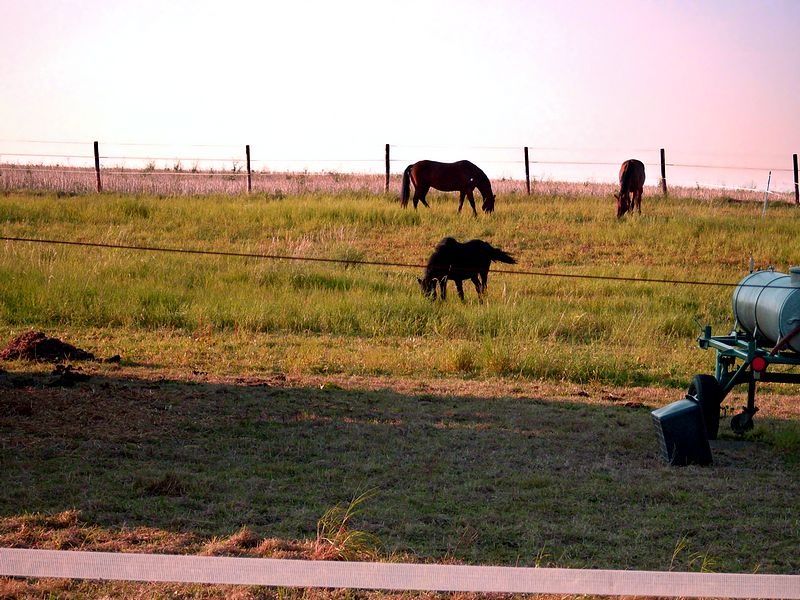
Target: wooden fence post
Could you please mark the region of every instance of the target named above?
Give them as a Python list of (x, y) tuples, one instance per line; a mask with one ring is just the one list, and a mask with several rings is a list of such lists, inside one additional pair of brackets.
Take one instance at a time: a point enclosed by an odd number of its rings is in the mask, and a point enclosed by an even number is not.
[(247, 190), (248, 194), (252, 192), (251, 177), (251, 161), (250, 146), (248, 143), (246, 146), (246, 157), (247, 179)]
[(666, 166), (665, 155), (665, 149), (661, 147), (660, 151), (661, 183), (662, 192), (664, 196), (667, 196)]
[(798, 154), (794, 153), (793, 156), (793, 167), (794, 181), (795, 203), (800, 205), (800, 179), (798, 179)]
[(390, 144), (386, 143), (385, 146), (385, 191), (387, 194), (389, 190), (390, 176)]
[(530, 179), (529, 156), (529, 149), (526, 145), (524, 148), (525, 174), (526, 180), (527, 195), (531, 195)]
[(102, 192), (102, 185), (100, 172), (99, 151), (99, 145), (98, 141), (94, 141), (93, 145), (94, 153), (94, 158), (96, 177), (96, 183), (97, 193)]

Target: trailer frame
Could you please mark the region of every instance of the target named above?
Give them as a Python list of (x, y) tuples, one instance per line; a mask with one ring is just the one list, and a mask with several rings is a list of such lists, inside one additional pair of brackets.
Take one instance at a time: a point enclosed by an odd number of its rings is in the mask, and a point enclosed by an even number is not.
[[(703, 375), (696, 376), (690, 390), (706, 411), (713, 411), (713, 404), (719, 412), (721, 403), (731, 390), (738, 385), (748, 385), (747, 403), (742, 412), (731, 418), (731, 428), (738, 436), (753, 428), (753, 418), (758, 409), (755, 403), (756, 386), (757, 382), (772, 383), (800, 383), (800, 373), (773, 372), (768, 369), (773, 365), (795, 367), (800, 365), (800, 353), (783, 349), (788, 341), (797, 334), (797, 330), (782, 340), (771, 349), (760, 346), (757, 337), (741, 331), (735, 331), (723, 336), (712, 336), (711, 326), (707, 324), (697, 341), (701, 349), (715, 349), (715, 377), (719, 390), (704, 390), (696, 383)], [(715, 431), (708, 436), (713, 439), (717, 436)]]

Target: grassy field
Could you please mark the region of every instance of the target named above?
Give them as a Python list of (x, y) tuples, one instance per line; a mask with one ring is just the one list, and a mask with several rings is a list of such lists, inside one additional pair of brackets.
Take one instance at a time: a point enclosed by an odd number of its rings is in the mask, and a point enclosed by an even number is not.
[[(789, 385), (761, 389), (756, 430), (741, 441), (726, 431), (714, 445), (714, 467), (675, 469), (661, 465), (648, 411), (676, 399), (695, 373), (713, 370), (713, 354), (696, 349), (696, 336), (706, 322), (719, 332), (731, 328), (730, 288), (490, 273), (487, 303), (467, 288), (467, 300), (430, 303), (415, 284), (423, 269), (327, 264), (0, 242), (0, 340), (36, 328), (102, 356), (121, 354), (122, 364), (81, 364), (90, 379), (71, 388), (52, 386), (51, 367), (19, 362), (1, 364), (9, 373), (0, 390), (0, 545), (296, 557), (331, 556), (316, 536), (318, 521), (327, 510), (371, 490), (352, 526), (373, 535), (381, 544), (350, 549), (355, 558), (584, 567), (797, 573), (800, 520), (796, 499), (800, 491), (800, 394)], [(393, 198), (367, 193), (182, 197), (10, 193), (0, 197), (0, 235), (177, 248), (423, 264), (441, 237), (483, 238), (518, 257), (517, 270), (734, 283), (747, 273), (748, 260), (781, 270), (800, 263), (797, 208), (775, 204), (761, 220), (759, 204), (645, 196), (644, 214), (616, 222), (612, 200), (596, 196), (501, 196), (495, 215), (456, 215), (453, 197), (434, 195), (431, 210), (401, 210)], [(0, 587), (12, 595), (223, 596), (231, 591), (213, 587), (6, 581)], [(244, 597), (286, 595), (288, 591), (237, 590)], [(726, 411), (742, 406), (741, 392), (726, 399)]]
[[(515, 376), (625, 384), (682, 385), (692, 373), (710, 362), (692, 341), (706, 322), (718, 329), (731, 327), (730, 288), (600, 281), (501, 274), (491, 275), (488, 302), (479, 305), (471, 289), (467, 303), (430, 304), (420, 294), (415, 282), (422, 270), (192, 256), (5, 242), (0, 260), (0, 327), (5, 335), (31, 327), (95, 331), (112, 345), (108, 350), (134, 360), (148, 348), (130, 346), (142, 333), (165, 330), (164, 334), (143, 337), (145, 347), (185, 335), (183, 354), (191, 361), (204, 351), (190, 341), (202, 333), (218, 344), (234, 336), (264, 336), (270, 355), (259, 351), (252, 368), (370, 374), (453, 374)], [(3, 235), (198, 249), (422, 264), (441, 237), (484, 238), (517, 256), (521, 270), (736, 283), (746, 272), (750, 254), (759, 266), (800, 264), (795, 238), (797, 214), (793, 206), (773, 206), (769, 220), (761, 220), (756, 205), (646, 199), (644, 216), (616, 223), (607, 198), (506, 197), (493, 217), (456, 216), (452, 199), (435, 199), (433, 211), (402, 211), (392, 199), (368, 195), (335, 197), (317, 195), (276, 200), (269, 197), (156, 198), (127, 196), (68, 197), (11, 195), (0, 198), (0, 219)], [(225, 366), (233, 356), (226, 351), (206, 358)]]

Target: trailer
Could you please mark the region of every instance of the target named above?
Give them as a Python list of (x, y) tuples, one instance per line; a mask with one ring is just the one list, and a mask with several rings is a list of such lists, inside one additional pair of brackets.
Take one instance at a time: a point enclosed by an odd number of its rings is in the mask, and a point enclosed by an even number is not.
[(694, 397), (700, 404), (709, 440), (718, 436), (721, 405), (726, 396), (738, 385), (747, 385), (747, 403), (740, 412), (732, 417), (730, 425), (735, 434), (742, 435), (753, 427), (754, 416), (758, 410), (755, 400), (757, 382), (800, 383), (800, 373), (789, 371), (794, 367), (800, 366), (800, 267), (792, 267), (789, 274), (778, 273), (771, 269), (753, 272), (740, 281), (733, 294), (734, 330), (727, 335), (713, 336), (710, 326), (706, 326), (697, 341), (701, 349), (715, 349), (716, 355), (714, 375), (699, 374), (694, 377), (688, 389), (688, 395)]

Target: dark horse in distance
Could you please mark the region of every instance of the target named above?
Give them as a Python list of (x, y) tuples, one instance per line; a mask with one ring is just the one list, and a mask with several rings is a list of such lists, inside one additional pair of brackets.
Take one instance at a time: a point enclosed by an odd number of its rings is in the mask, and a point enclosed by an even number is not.
[(466, 278), (472, 281), (481, 300), (486, 289), (489, 268), (492, 260), (510, 264), (517, 264), (512, 256), (482, 240), (476, 239), (461, 243), (451, 237), (446, 237), (439, 242), (428, 261), (423, 278), (418, 281), (423, 292), (426, 296), (436, 299), (437, 283), (440, 288), (442, 300), (446, 299), (446, 284), (449, 279), (454, 281), (460, 298), (464, 301), (463, 282)]
[(622, 163), (619, 174), (620, 188), (620, 192), (614, 194), (617, 201), (617, 218), (621, 218), (628, 211), (633, 212), (634, 206), (641, 215), (641, 201), (645, 179), (645, 168), (643, 163), (636, 159), (629, 159)]
[(460, 196), (458, 212), (462, 209), (465, 197), (469, 200), (473, 213), (477, 215), (473, 191), (477, 187), (483, 198), (482, 210), (490, 214), (494, 209), (495, 199), (489, 179), (483, 171), (474, 164), (466, 160), (450, 163), (445, 163), (427, 160), (422, 160), (407, 167), (403, 174), (401, 194), (401, 205), (406, 208), (410, 194), (410, 182), (414, 184), (413, 206), (416, 210), (419, 201), (427, 208), (426, 195), (431, 187), (441, 191), (460, 191)]

